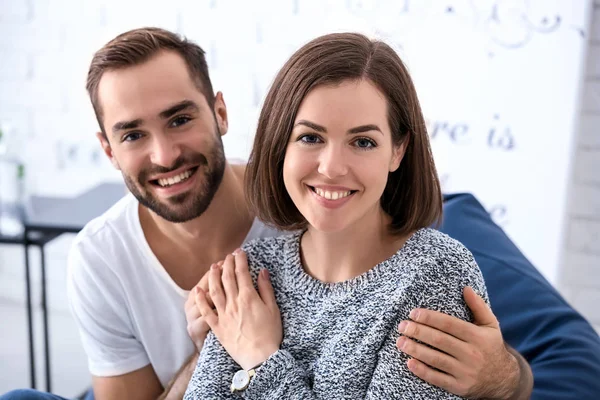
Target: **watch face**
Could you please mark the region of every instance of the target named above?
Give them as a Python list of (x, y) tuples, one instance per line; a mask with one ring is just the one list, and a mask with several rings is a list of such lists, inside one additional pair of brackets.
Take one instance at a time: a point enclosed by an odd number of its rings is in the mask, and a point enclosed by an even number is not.
[(250, 378), (248, 372), (244, 370), (239, 370), (241, 371), (236, 372), (233, 378), (232, 385), (236, 390), (240, 390), (244, 389), (248, 386)]

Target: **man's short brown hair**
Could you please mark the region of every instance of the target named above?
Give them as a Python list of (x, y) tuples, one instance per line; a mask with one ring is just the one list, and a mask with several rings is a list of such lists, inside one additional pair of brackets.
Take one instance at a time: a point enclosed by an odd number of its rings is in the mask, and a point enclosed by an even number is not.
[(210, 107), (214, 106), (214, 94), (208, 71), (204, 50), (196, 44), (172, 32), (159, 28), (147, 27), (129, 31), (121, 34), (114, 38), (94, 54), (88, 73), (86, 87), (89, 95), (101, 130), (105, 134), (102, 122), (102, 110), (99, 103), (98, 94), (98, 85), (103, 74), (107, 71), (130, 67), (144, 63), (161, 51), (174, 51), (184, 59), (191, 77), (197, 87), (204, 95)]
[(392, 134), (392, 143), (397, 146), (408, 140), (404, 157), (399, 168), (388, 175), (388, 181), (381, 199), (381, 206), (392, 218), (391, 231), (397, 234), (405, 234), (440, 221), (442, 213), (442, 195), (423, 116), (413, 83), (407, 70), (400, 58), (392, 48), (383, 42), (355, 33), (338, 33), (322, 36), (308, 43), (295, 52), (278, 73), (266, 97), (259, 119), (254, 143), (246, 173), (245, 188), (248, 201), (252, 209), (261, 220), (280, 229), (291, 230), (304, 229), (308, 223), (296, 207), (288, 194), (283, 181), (283, 164), (289, 139), (300, 104), (307, 94), (317, 86), (338, 84), (344, 81), (366, 79), (376, 85), (386, 97), (388, 109), (388, 121)]

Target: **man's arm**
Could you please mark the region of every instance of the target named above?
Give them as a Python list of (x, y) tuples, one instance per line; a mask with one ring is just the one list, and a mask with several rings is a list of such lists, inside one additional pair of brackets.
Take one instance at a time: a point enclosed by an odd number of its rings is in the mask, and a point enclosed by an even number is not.
[(163, 391), (161, 384), (151, 365), (147, 366), (133, 372), (117, 376), (109, 377), (103, 377), (93, 376), (93, 386), (94, 398), (97, 400), (118, 400), (122, 399), (141, 400), (157, 399)]
[(71, 312), (77, 324), (93, 378), (93, 389), (95, 398), (99, 400), (114, 400), (126, 399), (155, 400), (162, 394), (163, 388), (150, 362), (144, 346), (137, 338), (132, 330), (127, 308), (123, 306), (127, 297), (122, 283), (110, 267), (110, 260), (103, 257), (106, 253), (99, 250), (94, 242), (78, 236), (69, 254), (67, 288)]
[(511, 347), (505, 343), (507, 350), (514, 356), (518, 363), (519, 367), (519, 381), (517, 387), (516, 387), (510, 400), (529, 400), (531, 396), (533, 388), (533, 374), (531, 369), (529, 365), (525, 359), (521, 354)]
[(181, 400), (184, 395), (197, 364), (199, 352), (201, 351), (204, 341), (209, 330), (208, 326), (200, 314), (196, 303), (198, 295), (197, 287), (207, 286), (207, 281), (204, 277), (196, 287), (192, 288), (189, 294), (184, 307), (186, 316), (188, 333), (195, 345), (197, 350), (184, 364), (169, 383), (167, 387), (157, 400)]
[(188, 333), (195, 345), (197, 351), (186, 361), (169, 384), (158, 400), (181, 400), (184, 395), (194, 371), (198, 362), (198, 357), (208, 332), (209, 328), (201, 315), (197, 306), (198, 296), (198, 291), (197, 287), (207, 287), (207, 281), (206, 276), (190, 291), (184, 307), (186, 316)]
[(444, 195), (444, 220), (440, 230), (462, 243), (473, 253), (484, 277), (494, 313), (500, 323), (503, 339), (519, 352), (528, 362), (535, 378), (532, 400), (597, 399), (600, 389), (600, 339), (590, 323), (566, 301), (556, 289), (523, 254), (502, 229), (494, 223), (487, 211), (473, 195), (465, 193)]
[(158, 399), (159, 400), (182, 400), (198, 361), (198, 353), (194, 353), (186, 362), (177, 373), (175, 377), (170, 381), (168, 386)]
[(164, 391), (160, 382), (151, 365), (145, 367), (130, 373), (113, 377), (93, 377), (93, 386), (94, 396), (96, 400), (130, 399), (135, 400), (182, 400), (197, 362), (198, 354), (194, 353), (180, 369)]

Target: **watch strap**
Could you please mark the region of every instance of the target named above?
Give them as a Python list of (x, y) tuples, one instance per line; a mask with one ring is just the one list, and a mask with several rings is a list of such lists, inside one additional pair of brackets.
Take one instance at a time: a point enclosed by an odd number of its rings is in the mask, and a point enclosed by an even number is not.
[[(233, 380), (231, 386), (231, 391), (232, 393), (239, 392), (244, 390), (249, 386), (252, 379), (256, 374), (257, 369), (261, 367), (263, 363), (259, 363), (259, 364), (247, 370), (243, 370), (248, 374), (248, 382), (244, 387), (240, 388), (239, 389), (235, 387)], [(238, 373), (242, 371), (241, 369)]]

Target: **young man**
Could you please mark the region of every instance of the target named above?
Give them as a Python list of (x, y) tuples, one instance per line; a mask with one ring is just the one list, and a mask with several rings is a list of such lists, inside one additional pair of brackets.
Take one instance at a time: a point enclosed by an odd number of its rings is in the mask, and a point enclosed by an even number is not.
[[(75, 240), (69, 259), (69, 292), (73, 314), (78, 323), (93, 379), (94, 396), (98, 399), (181, 399), (195, 365), (196, 343), (201, 346), (207, 327), (194, 317), (193, 301), (187, 303), (189, 335), (183, 308), (189, 292), (201, 279), (209, 266), (237, 248), (247, 239), (276, 234), (254, 219), (247, 210), (242, 189), (244, 167), (230, 164), (225, 160), (221, 138), (227, 131), (227, 110), (221, 93), (213, 93), (203, 52), (198, 46), (164, 30), (150, 28), (127, 32), (115, 38), (96, 53), (89, 71), (87, 87), (101, 130), (97, 135), (105, 152), (115, 167), (120, 170), (131, 193), (100, 217), (89, 223)], [(471, 324), (431, 312), (421, 311), (419, 319), (411, 323), (405, 334), (443, 349), (454, 340), (461, 340), (463, 354), (438, 371), (424, 365), (414, 372), (425, 380), (458, 394), (474, 398), (528, 398), (531, 391), (531, 371), (519, 353), (507, 350), (495, 316), (471, 295), (464, 296), (474, 312), (476, 323)], [(402, 350), (419, 360), (423, 349), (415, 345)], [(45, 394), (27, 392), (23, 398), (44, 398)], [(445, 354), (437, 352), (432, 355), (439, 360)], [(489, 290), (493, 305), (495, 293)]]

